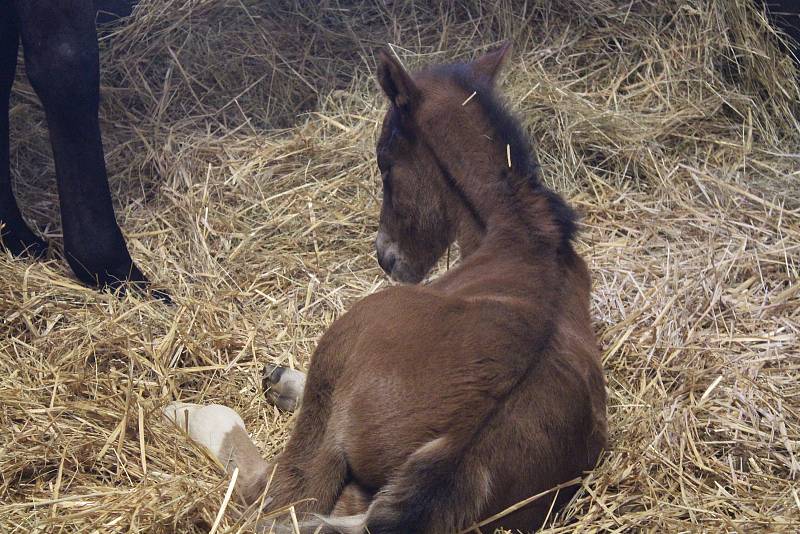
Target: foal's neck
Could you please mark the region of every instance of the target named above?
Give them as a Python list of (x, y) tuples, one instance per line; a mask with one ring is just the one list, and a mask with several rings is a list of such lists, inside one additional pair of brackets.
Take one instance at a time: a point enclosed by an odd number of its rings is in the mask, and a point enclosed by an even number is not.
[[(468, 256), (473, 252), (483, 248), (499, 249), (503, 255), (534, 255), (539, 256), (552, 254), (564, 246), (568, 247), (571, 234), (571, 212), (559, 197), (541, 184), (537, 175), (536, 166), (525, 169), (516, 169), (504, 163), (485, 170), (482, 175), (466, 172), (453, 179), (461, 194), (462, 204), (473, 203), (462, 210), (457, 239), (464, 255)], [(482, 156), (477, 156), (478, 161), (492, 160)]]
[(555, 254), (562, 250), (569, 252), (573, 225), (571, 212), (562, 199), (550, 191), (539, 180), (535, 156), (530, 152), (522, 130), (516, 121), (488, 97), (483, 98), (476, 109), (462, 111), (472, 115), (459, 123), (461, 127), (454, 130), (450, 121), (433, 121), (427, 124), (422, 140), (429, 147), (457, 205), (457, 237), (464, 255), (488, 246), (495, 247), (502, 254), (522, 254), (541, 257)]

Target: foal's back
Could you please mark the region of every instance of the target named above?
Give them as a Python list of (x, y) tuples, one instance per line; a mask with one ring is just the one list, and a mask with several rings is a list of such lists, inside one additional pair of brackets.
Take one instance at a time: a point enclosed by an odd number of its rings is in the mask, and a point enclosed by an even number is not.
[[(563, 261), (561, 301), (557, 306), (542, 306), (534, 297), (540, 293), (535, 269), (500, 258), (482, 265), (466, 264), (430, 287), (405, 286), (390, 289), (364, 299), (331, 328), (331, 336), (353, 339), (333, 396), (334, 412), (331, 419), (344, 455), (348, 459), (352, 480), (370, 492), (406, 482), (414, 487), (393, 490), (413, 494), (423, 487), (427, 493), (454, 492), (470, 502), (426, 512), (444, 518), (442, 524), (457, 525), (496, 513), (515, 503), (590, 470), (605, 442), (605, 397), (603, 381), (588, 317), (589, 278), (584, 262), (571, 252)], [(498, 522), (504, 526), (527, 530), (540, 525), (552, 501), (544, 500)], [(314, 359), (338, 358), (340, 346), (323, 344)], [(430, 487), (406, 473), (410, 471), (427, 477), (436, 472), (443, 479)], [(495, 273), (482, 283), (475, 283), (474, 269)], [(413, 507), (398, 510), (410, 523), (420, 511)], [(438, 502), (434, 495), (416, 494), (413, 500), (419, 503)]]

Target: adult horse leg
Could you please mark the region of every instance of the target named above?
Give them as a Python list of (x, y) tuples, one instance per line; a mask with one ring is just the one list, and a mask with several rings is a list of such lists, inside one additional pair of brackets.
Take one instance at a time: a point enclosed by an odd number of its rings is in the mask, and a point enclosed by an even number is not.
[(774, 21), (790, 38), (788, 45), (791, 51), (795, 53), (800, 53), (800, 6), (796, 0), (761, 0), (761, 4), (766, 4), (768, 10)]
[(144, 284), (147, 280), (131, 259), (124, 239), (114, 215), (107, 178), (98, 119), (99, 89), (99, 53), (94, 22), (95, 13), (92, 0), (14, 0), (28, 76), (45, 109), (53, 151), (59, 192), (66, 259), (79, 279), (87, 284), (114, 288), (126, 281)]
[(23, 220), (13, 194), (11, 182), (9, 154), (9, 101), (16, 68), (19, 38), (12, 5), (6, 0), (0, 0), (0, 248), (6, 248), (16, 255), (26, 253), (35, 256), (45, 255), (48, 245), (33, 233)]

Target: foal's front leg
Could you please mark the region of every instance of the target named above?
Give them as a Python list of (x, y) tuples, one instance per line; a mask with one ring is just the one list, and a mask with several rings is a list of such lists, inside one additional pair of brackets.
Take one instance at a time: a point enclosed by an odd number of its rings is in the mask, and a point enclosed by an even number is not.
[[(164, 417), (185, 431), (193, 441), (203, 446), (231, 473), (239, 466), (237, 489), (246, 502), (253, 502), (260, 494), (268, 478), (270, 469), (269, 464), (263, 460), (259, 451), (248, 436), (243, 420), (235, 411), (225, 406), (213, 404), (207, 406), (189, 403), (172, 402), (164, 410)], [(263, 382), (266, 398), (283, 410), (294, 411), (300, 404), (306, 381), (305, 373), (286, 367), (268, 364), (264, 369)]]
[[(332, 409), (331, 398), (336, 377), (325, 362), (331, 359), (318, 351), (312, 361), (307, 394), (296, 418), (295, 427), (285, 450), (270, 463), (263, 460), (258, 450), (247, 435), (242, 419), (233, 410), (219, 405), (203, 406), (176, 402), (168, 405), (164, 412), (167, 419), (184, 429), (192, 440), (202, 445), (231, 473), (238, 466), (237, 491), (248, 505), (257, 502), (269, 483), (268, 494), (264, 500), (272, 511), (295, 505), (298, 514), (309, 520), (307, 513), (330, 514), (347, 481), (347, 462), (340, 448), (330, 440), (326, 432)], [(268, 366), (264, 378), (268, 398), (290, 409), (299, 406), (307, 374), (283, 367)]]
[(233, 409), (220, 405), (202, 405), (178, 402), (173, 402), (164, 409), (164, 417), (186, 432), (192, 440), (206, 448), (225, 468), (228, 473), (232, 473), (238, 467), (236, 490), (245, 503), (255, 502), (261, 495), (268, 481), (272, 470), (248, 435), (243, 420)]

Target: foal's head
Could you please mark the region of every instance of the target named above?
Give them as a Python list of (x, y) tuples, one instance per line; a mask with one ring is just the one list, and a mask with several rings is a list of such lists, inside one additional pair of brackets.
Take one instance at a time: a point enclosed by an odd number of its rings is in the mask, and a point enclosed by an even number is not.
[[(438, 66), (410, 75), (392, 54), (382, 50), (379, 54), (378, 80), (390, 102), (377, 146), (377, 163), (383, 179), (383, 199), (376, 245), (379, 264), (393, 279), (407, 283), (419, 283), (453, 241), (482, 230), (483, 222), (463, 200), (463, 194), (448, 171), (455, 164), (463, 164), (462, 155), (487, 153), (481, 160), (484, 166), (490, 165), (491, 140), (486, 125), (492, 118), (465, 111), (464, 102), (475, 96), (472, 92), (480, 92), (482, 97), (490, 94), (494, 81), (509, 50), (507, 45), (470, 63)], [(460, 174), (481, 174), (481, 169), (470, 169)], [(446, 136), (440, 135), (442, 128), (446, 128)]]

